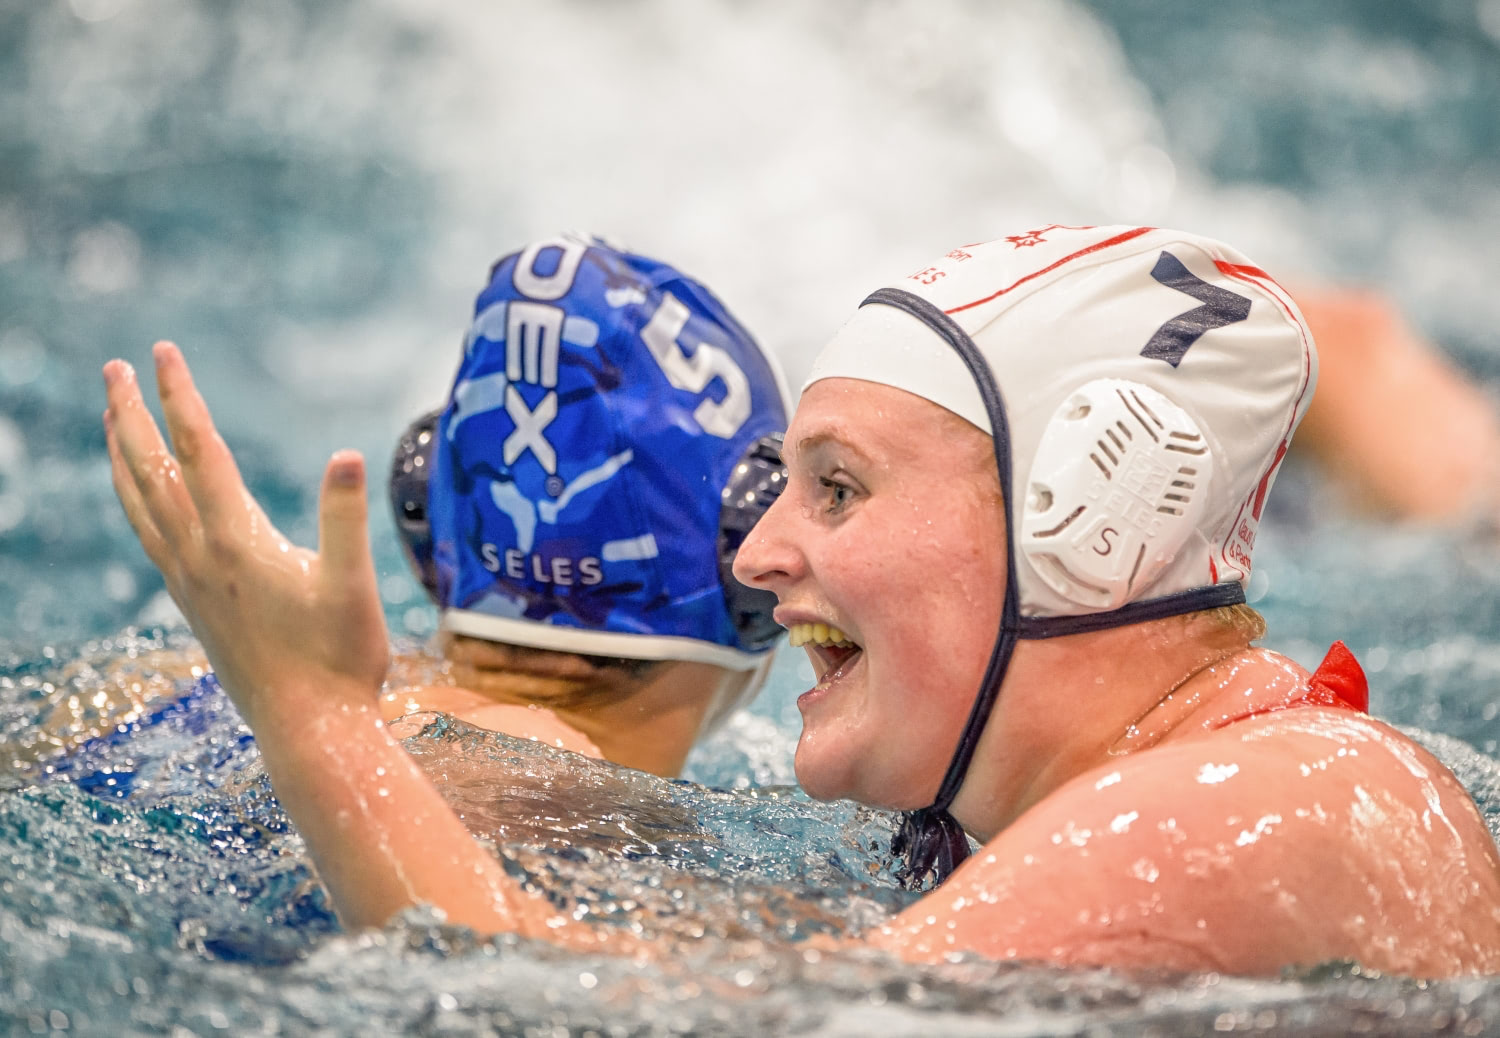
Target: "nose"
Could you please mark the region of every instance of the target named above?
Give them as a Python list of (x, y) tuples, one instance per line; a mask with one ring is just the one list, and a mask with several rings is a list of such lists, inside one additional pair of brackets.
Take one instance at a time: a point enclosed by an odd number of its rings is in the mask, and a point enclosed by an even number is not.
[(732, 569), (736, 579), (748, 586), (766, 589), (778, 594), (805, 572), (805, 560), (789, 530), (789, 522), (795, 513), (790, 501), (791, 493), (783, 492), (761, 517), (742, 543), (735, 557)]

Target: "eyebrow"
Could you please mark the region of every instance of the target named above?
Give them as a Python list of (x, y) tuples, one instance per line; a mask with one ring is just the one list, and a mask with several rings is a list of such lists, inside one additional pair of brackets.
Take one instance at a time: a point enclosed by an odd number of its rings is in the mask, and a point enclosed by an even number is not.
[(836, 431), (823, 431), (801, 438), (796, 442), (794, 454), (799, 455), (831, 446), (840, 448), (857, 456), (861, 460), (868, 463), (871, 459), (868, 454), (855, 445), (847, 438)]

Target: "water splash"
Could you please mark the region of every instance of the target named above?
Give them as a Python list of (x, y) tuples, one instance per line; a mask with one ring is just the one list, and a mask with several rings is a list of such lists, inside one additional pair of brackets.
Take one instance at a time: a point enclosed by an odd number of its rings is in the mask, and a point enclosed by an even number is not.
[[(623, 770), (427, 714), (401, 722), (405, 744), (478, 836), (490, 842), (512, 877), (594, 925), (622, 927), (677, 949), (664, 961), (644, 963), (564, 952), (541, 941), (479, 938), (416, 909), (379, 931), (342, 935), (233, 707), (211, 680), (191, 682), (191, 643), (153, 633), (10, 667), (0, 688), (0, 718), (12, 733), (39, 722), (65, 698), (173, 676), (163, 701), (151, 700), (144, 723), (127, 722), (65, 754), (39, 752), (0, 783), (0, 858), (12, 866), (0, 884), (0, 929), (7, 965), (0, 977), (0, 1009), (16, 1021), (84, 1033), (155, 1033), (172, 1029), (385, 1030), (422, 1033), (563, 1028), (573, 1033), (863, 1033), (875, 1026), (898, 1032), (1061, 1034), (1096, 1028), (1176, 1032), (1276, 1028), (1287, 1033), (1456, 1033), (1500, 1019), (1500, 986), (1488, 981), (1429, 984), (1368, 976), (1349, 965), (1330, 965), (1277, 982), (1057, 968), (966, 960), (919, 970), (872, 952), (823, 952), (807, 938), (850, 934), (877, 924), (910, 901), (888, 876), (890, 816), (844, 804), (816, 804), (786, 787), (725, 791)], [(1460, 774), (1495, 830), (1500, 824), (1500, 763), (1442, 734), (1412, 732)], [(134, 662), (124, 685), (97, 665), (112, 654)]]

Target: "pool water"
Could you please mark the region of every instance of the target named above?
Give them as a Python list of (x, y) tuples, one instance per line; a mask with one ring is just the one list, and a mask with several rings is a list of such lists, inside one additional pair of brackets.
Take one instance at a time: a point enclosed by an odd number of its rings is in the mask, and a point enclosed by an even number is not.
[[(140, 363), (155, 336), (181, 340), (255, 491), (293, 538), (310, 543), (316, 468), (339, 445), (382, 459), (403, 423), (442, 395), (470, 297), (497, 251), (561, 226), (588, 225), (673, 259), (711, 283), (781, 356), (795, 385), (817, 344), (870, 285), (959, 240), (1038, 219), (1178, 221), (1226, 235), (1273, 269), (1384, 287), (1482, 379), (1500, 374), (1500, 298), (1484, 279), (1499, 214), (1500, 3), (1202, 5), (1170, 3), (864, 4), (447, 4), (436, 13), (404, 0), (284, 0), (230, 12), (193, 0), (73, 0), (0, 9), (0, 754), (0, 1021), (8, 1033), (871, 1034), (1291, 1033), (1480, 1034), (1500, 1027), (1500, 980), (1421, 983), (1331, 963), (1272, 982), (970, 962), (920, 970), (871, 954), (819, 956), (801, 938), (862, 929), (907, 902), (889, 881), (889, 817), (845, 804), (815, 804), (791, 788), (796, 696), (811, 680), (801, 655), (783, 654), (765, 695), (695, 752), (683, 783), (616, 771), (427, 716), (411, 722), (406, 744), (515, 875), (603, 924), (674, 936), (689, 952), (651, 965), (575, 955), (529, 940), (480, 941), (416, 909), (378, 933), (342, 934), (260, 769), (253, 741), (209, 678), (117, 510), (103, 456), (97, 366), (119, 352)], [(1249, 595), (1270, 621), (1268, 644), (1312, 665), (1335, 637), (1346, 639), (1370, 671), (1374, 711), (1410, 729), (1458, 774), (1500, 834), (1500, 544), (1489, 532), (1386, 529), (1348, 517), (1320, 472), (1292, 467), (1278, 486)], [(390, 625), (414, 650), (433, 622), (381, 516), (377, 559)]]

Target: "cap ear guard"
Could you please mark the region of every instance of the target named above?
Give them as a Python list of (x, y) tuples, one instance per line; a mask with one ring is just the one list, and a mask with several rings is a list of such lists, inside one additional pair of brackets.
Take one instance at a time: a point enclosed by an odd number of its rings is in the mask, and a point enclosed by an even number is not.
[(1113, 610), (1132, 600), (1170, 565), (1198, 529), (1215, 463), (1210, 446), (1194, 419), (1160, 392), (1139, 382), (1099, 378), (1070, 393), (1057, 408), (1040, 438), (1025, 489), (1018, 548), (1044, 582), (1069, 601), (1091, 610)]
[(437, 426), (441, 409), (428, 412), (417, 419), (403, 432), (393, 454), (388, 485), (388, 493), (396, 526), (404, 551), (420, 582), (434, 601), (440, 601), (437, 572), (433, 557), (433, 539), (428, 511), (428, 490)]
[(753, 652), (771, 647), (786, 631), (771, 617), (777, 601), (774, 593), (744, 585), (734, 577), (732, 570), (735, 555), (751, 530), (784, 489), (787, 478), (781, 458), (783, 434), (775, 433), (761, 438), (753, 444), (733, 470), (728, 483), (723, 487), (718, 539), (719, 575), (727, 607), (742, 649)]

